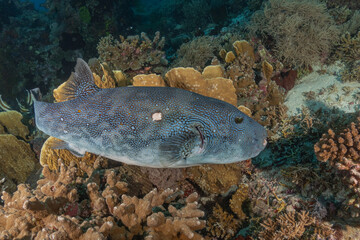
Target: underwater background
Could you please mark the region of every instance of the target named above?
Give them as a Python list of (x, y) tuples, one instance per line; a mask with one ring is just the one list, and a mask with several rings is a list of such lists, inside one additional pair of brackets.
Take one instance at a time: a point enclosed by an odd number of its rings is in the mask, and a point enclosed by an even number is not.
[[(1, 189), (0, 210), (0, 239), (266, 239), (360, 239), (360, 1), (341, 0), (169, 0), (100, 1), (48, 0), (34, 1), (0, 0), (0, 185)], [(88, 153), (82, 158), (75, 157), (69, 151), (50, 148), (54, 139), (36, 129), (32, 106), (33, 98), (28, 90), (39, 87), (44, 101), (57, 102), (63, 101), (57, 94), (74, 69), (77, 58), (82, 58), (89, 64), (97, 86), (103, 88), (134, 86), (157, 86), (181, 88), (230, 103), (265, 127), (268, 134), (268, 145), (258, 157), (237, 163), (227, 164), (203, 165), (188, 168), (158, 169), (127, 165)]]

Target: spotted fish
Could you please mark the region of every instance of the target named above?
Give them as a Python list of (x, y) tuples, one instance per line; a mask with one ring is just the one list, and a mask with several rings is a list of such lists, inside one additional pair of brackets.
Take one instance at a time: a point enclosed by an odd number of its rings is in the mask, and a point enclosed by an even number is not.
[(163, 167), (185, 167), (209, 163), (216, 164), (232, 163), (251, 158), (256, 156), (265, 148), (267, 135), (265, 130), (262, 126), (230, 104), (213, 98), (207, 97), (182, 89), (166, 87), (123, 87), (107, 89), (100, 89), (94, 83), (93, 76), (87, 64), (82, 59), (78, 59), (74, 72), (66, 83), (63, 94), (67, 101), (55, 103), (48, 103), (34, 100), (36, 126), (42, 131), (58, 139), (52, 147), (58, 149), (67, 149), (77, 156), (83, 156), (86, 151), (128, 164), (158, 168)]

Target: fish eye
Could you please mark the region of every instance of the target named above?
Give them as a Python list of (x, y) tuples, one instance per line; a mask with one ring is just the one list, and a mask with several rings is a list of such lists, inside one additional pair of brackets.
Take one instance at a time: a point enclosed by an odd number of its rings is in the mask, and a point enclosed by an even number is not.
[(244, 119), (241, 117), (236, 117), (235, 119), (235, 123), (238, 124), (242, 123)]

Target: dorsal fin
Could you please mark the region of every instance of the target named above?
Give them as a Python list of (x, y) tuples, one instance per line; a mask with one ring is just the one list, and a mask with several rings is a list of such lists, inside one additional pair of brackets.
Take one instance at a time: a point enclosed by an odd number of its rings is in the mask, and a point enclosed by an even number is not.
[(78, 57), (77, 62), (75, 68), (75, 72), (73, 72), (67, 81), (59, 86), (58, 88), (54, 90), (54, 96), (57, 102), (60, 102), (69, 100), (74, 99), (80, 96), (83, 96), (91, 94), (100, 90), (95, 84), (93, 76), (91, 71), (89, 67), (86, 62), (82, 59)]

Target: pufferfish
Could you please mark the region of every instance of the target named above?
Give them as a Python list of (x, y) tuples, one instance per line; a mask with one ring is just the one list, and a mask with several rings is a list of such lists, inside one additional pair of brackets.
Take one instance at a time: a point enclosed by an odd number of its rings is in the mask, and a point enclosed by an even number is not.
[(35, 121), (37, 128), (49, 135), (58, 139), (51, 148), (58, 149), (67, 149), (79, 158), (88, 152), (128, 164), (158, 168), (169, 168), (186, 167), (204, 164), (223, 164), (241, 161), (257, 156), (265, 147), (267, 134), (265, 128), (232, 105), (217, 99), (200, 95), (183, 89), (167, 87), (124, 87), (101, 89), (95, 85), (92, 73), (86, 62), (78, 58), (75, 70), (65, 85), (63, 93), (68, 101), (50, 103), (34, 100)]

